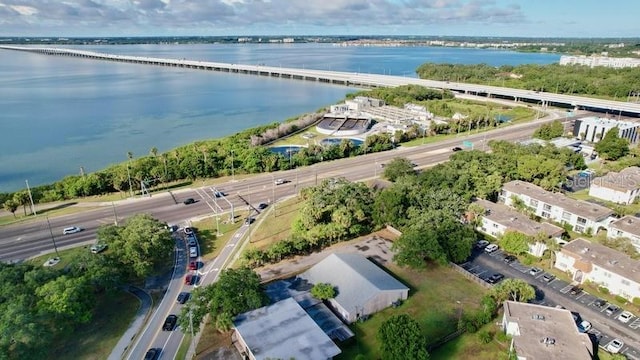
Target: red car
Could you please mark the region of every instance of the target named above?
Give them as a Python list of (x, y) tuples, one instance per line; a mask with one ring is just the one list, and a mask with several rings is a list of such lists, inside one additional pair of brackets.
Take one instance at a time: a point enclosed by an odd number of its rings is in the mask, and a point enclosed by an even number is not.
[(191, 261), (190, 263), (189, 261), (188, 269), (191, 270), (197, 270), (197, 262), (195, 261)]

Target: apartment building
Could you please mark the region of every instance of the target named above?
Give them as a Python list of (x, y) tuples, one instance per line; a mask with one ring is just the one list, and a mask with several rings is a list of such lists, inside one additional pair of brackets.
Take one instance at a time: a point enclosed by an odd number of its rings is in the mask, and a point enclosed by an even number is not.
[(638, 252), (640, 253), (640, 218), (633, 216), (626, 216), (622, 218), (611, 223), (608, 230), (607, 235), (610, 238), (625, 238), (629, 239)]
[(589, 195), (601, 199), (621, 204), (631, 205), (637, 199), (640, 194), (640, 167), (628, 167), (619, 172), (608, 172), (605, 176), (594, 178), (591, 182), (589, 191)]

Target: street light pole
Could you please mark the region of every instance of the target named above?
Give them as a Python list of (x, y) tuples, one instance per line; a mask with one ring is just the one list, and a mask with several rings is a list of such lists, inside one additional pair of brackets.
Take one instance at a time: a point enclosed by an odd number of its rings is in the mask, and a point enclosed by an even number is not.
[(115, 204), (113, 201), (112, 204), (114, 216), (115, 222), (114, 220), (115, 226), (118, 226), (118, 220)]
[(32, 212), (34, 216), (37, 215), (34, 204), (31, 191), (28, 182), (28, 180), (25, 180), (26, 185), (28, 192), (29, 197), (31, 205)]
[(60, 258), (59, 257), (58, 249), (57, 247), (53, 233), (50, 222), (48, 217), (47, 215), (46, 219), (50, 233), (54, 248), (56, 255), (56, 257)]
[(232, 181), (235, 181), (234, 168), (234, 153), (232, 149), (231, 151), (231, 163), (232, 177)]

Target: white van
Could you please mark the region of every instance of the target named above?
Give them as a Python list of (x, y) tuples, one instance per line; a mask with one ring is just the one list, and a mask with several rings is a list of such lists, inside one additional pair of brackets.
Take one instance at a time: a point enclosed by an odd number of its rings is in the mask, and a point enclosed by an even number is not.
[(193, 246), (191, 247), (189, 247), (189, 254), (190, 258), (194, 258), (198, 257), (198, 254), (197, 247)]

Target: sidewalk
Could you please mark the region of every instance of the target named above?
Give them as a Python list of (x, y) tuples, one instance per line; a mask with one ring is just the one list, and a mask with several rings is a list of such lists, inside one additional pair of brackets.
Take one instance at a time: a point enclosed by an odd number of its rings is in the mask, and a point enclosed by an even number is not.
[(152, 299), (150, 295), (141, 289), (133, 286), (129, 286), (128, 291), (140, 300), (140, 307), (129, 327), (120, 339), (112, 351), (107, 360), (119, 360), (123, 359), (129, 347), (133, 342), (136, 336), (144, 325), (152, 307)]

